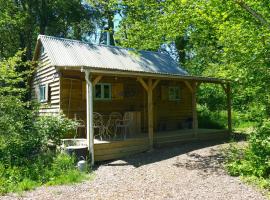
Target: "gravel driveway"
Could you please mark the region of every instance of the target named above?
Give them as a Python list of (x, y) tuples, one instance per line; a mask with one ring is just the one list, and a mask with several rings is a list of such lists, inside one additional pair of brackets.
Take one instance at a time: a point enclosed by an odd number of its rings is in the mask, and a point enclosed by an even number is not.
[(174, 147), (159, 149), (146, 153), (140, 154), (120, 160), (104, 163), (96, 167), (95, 174), (95, 180), (69, 186), (42, 187), (30, 192), (24, 193), (22, 197), (18, 197), (11, 195), (0, 198), (5, 200), (18, 199), (46, 199), (50, 200), (55, 199), (72, 200), (83, 199), (141, 199), (182, 199), (191, 200), (199, 199), (206, 200), (215, 199), (222, 200), (220, 199), (238, 200), (245, 199), (256, 200), (267, 199), (253, 188), (242, 183), (238, 178), (228, 176), (224, 171), (221, 166), (223, 160), (219, 153), (219, 149), (223, 146), (208, 143), (202, 144), (193, 144), (179, 145), (179, 147)]

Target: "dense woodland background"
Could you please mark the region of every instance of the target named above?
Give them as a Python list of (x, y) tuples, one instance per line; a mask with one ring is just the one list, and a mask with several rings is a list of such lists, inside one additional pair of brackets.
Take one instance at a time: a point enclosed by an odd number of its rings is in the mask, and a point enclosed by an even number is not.
[[(245, 156), (240, 158), (234, 155), (241, 150), (236, 150), (231, 155), (228, 166), (232, 174), (254, 176), (263, 181), (263, 186), (269, 187), (270, 161), (270, 124), (269, 120), (270, 114), (270, 4), (268, 0), (194, 0), (190, 1), (184, 0), (132, 0), (82, 0), (0, 0), (0, 136), (0, 149), (1, 161), (10, 165), (15, 164), (9, 161), (14, 159), (13, 152), (7, 144), (7, 135), (16, 133), (17, 141), (10, 141), (26, 149), (43, 148), (42, 141), (37, 141), (32, 144), (19, 143), (33, 136), (37, 129), (32, 130), (30, 121), (35, 118), (34, 109), (35, 105), (31, 103), (28, 89), (34, 64), (30, 63), (38, 34), (42, 34), (75, 39), (96, 43), (105, 43), (104, 31), (109, 29), (112, 45), (148, 50), (167, 52), (193, 75), (225, 78), (232, 81), (233, 121), (235, 128), (253, 128), (249, 137), (249, 148), (244, 150)], [(198, 96), (199, 122), (202, 127), (206, 124), (214, 126), (224, 127), (226, 122), (225, 109), (226, 104), (224, 93), (221, 87), (210, 85), (201, 85)], [(13, 111), (17, 109), (27, 110), (20, 118)], [(47, 133), (40, 133), (40, 139)], [(12, 119), (15, 123), (10, 126)], [(25, 115), (29, 116), (26, 121)], [(10, 152), (7, 157), (6, 151)]]

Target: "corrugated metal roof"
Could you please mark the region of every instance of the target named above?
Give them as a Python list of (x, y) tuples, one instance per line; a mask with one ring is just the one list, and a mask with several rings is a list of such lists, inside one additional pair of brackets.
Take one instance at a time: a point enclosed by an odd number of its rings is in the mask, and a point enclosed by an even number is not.
[(39, 35), (38, 39), (39, 39), (43, 46), (45, 51), (48, 55), (51, 62), (51, 65), (55, 66), (66, 67), (87, 67), (91, 68), (104, 69), (117, 70), (138, 72), (151, 73), (165, 74), (180, 75), (188, 75), (188, 73), (180, 67), (178, 63), (173, 60), (167, 53), (154, 52), (148, 51), (136, 51), (129, 49), (119, 47), (103, 45), (95, 45), (80, 41), (48, 36), (43, 35)]

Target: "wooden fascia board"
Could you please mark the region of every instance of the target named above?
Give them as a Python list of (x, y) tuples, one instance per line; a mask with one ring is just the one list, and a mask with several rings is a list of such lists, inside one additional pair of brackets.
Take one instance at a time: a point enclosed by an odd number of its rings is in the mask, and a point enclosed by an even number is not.
[(69, 66), (57, 66), (57, 68), (60, 68), (72, 70), (79, 70), (84, 71), (84, 69), (88, 69), (90, 70), (92, 74), (100, 75), (124, 77), (131, 77), (138, 78), (136, 77), (146, 78), (150, 78), (164, 80), (187, 80), (199, 82), (204, 83), (209, 83), (218, 84), (230, 82), (230, 80), (222, 79), (207, 77), (192, 76), (186, 75), (180, 76), (182, 75), (165, 74), (153, 73), (141, 72), (125, 71), (113, 69), (106, 69), (106, 70), (87, 67)]

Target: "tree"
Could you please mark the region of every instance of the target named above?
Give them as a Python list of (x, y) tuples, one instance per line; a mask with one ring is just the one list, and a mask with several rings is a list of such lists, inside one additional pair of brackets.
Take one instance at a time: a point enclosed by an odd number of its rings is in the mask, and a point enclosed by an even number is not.
[[(121, 1), (125, 7), (123, 18), (119, 31), (116, 34), (117, 38), (122, 46), (131, 47), (142, 49), (158, 50), (162, 44), (174, 44), (177, 49), (182, 67), (186, 68), (191, 74), (198, 75), (219, 77), (229, 79), (233, 81), (233, 92), (238, 95), (234, 95), (234, 106), (237, 110), (249, 113), (254, 118), (269, 115), (269, 91), (268, 86), (270, 78), (269, 64), (269, 44), (270, 36), (267, 19), (270, 17), (269, 6), (266, 1), (245, 1), (245, 5), (242, 1), (199, 0), (193, 1), (180, 0), (174, 1), (152, 1), (143, 2), (139, 0), (131, 1)], [(206, 102), (216, 101), (219, 99), (206, 98)], [(212, 90), (218, 92), (212, 86)], [(203, 94), (203, 98), (208, 97)]]
[(87, 40), (91, 34), (93, 34), (95, 30), (95, 25), (94, 27), (96, 16), (94, 10), (88, 5), (79, 0), (63, 1), (65, 0), (42, 0), (38, 1), (34, 0), (19, 1), (5, 0), (0, 0), (0, 32), (1, 36), (0, 47), (0, 59), (6, 58), (15, 54), (19, 48), (22, 49), (26, 49), (26, 60), (32, 60), (32, 54), (36, 39), (38, 34), (45, 34), (62, 37), (72, 38), (82, 40)]
[(88, 0), (89, 4), (97, 11), (99, 18), (98, 23), (97, 23), (101, 33), (99, 39), (99, 43), (106, 43), (107, 38), (104, 36), (108, 33), (105, 32), (109, 32), (110, 38), (110, 44), (114, 46), (115, 44), (114, 34), (115, 28), (114, 21), (114, 17), (118, 12), (119, 10), (118, 5), (119, 5), (117, 0)]

